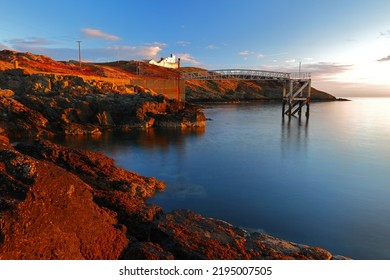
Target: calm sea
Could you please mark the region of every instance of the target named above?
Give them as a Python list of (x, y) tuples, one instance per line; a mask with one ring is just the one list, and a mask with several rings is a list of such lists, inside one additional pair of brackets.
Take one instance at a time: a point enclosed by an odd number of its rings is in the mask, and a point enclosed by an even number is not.
[(139, 131), (124, 135), (105, 135), (99, 138), (66, 138), (68, 145), (99, 151), (115, 159), (117, 164), (127, 169), (163, 180), (167, 183), (167, 191), (157, 194), (150, 202), (162, 206), (166, 211), (181, 208), (190, 208), (207, 216), (219, 218), (251, 230), (265, 232), (274, 236), (300, 243), (322, 247), (332, 252), (358, 259), (390, 259), (390, 99), (361, 99), (345, 102), (312, 103), (309, 122), (303, 117), (301, 121), (296, 118), (282, 120), (280, 103), (263, 103), (211, 106), (204, 110), (209, 119), (206, 129), (189, 131), (171, 130), (155, 130)]

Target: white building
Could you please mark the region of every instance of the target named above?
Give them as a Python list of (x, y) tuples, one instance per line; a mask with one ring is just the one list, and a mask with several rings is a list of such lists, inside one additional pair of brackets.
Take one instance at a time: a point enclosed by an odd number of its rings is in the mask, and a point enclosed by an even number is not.
[(152, 64), (168, 68), (175, 68), (175, 69), (179, 67), (179, 63), (176, 60), (176, 59), (175, 55), (171, 54), (170, 56), (166, 58), (162, 58), (158, 61), (157, 61), (153, 59), (150, 60), (149, 63)]

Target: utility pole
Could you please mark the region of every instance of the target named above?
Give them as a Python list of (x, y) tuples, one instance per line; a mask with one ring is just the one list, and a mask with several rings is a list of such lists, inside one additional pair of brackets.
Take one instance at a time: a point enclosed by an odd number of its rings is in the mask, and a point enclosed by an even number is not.
[(299, 63), (299, 80), (301, 77), (301, 60)]
[(79, 64), (80, 69), (81, 67), (81, 54), (80, 45), (81, 41), (79, 40), (77, 41), (78, 45), (78, 50)]

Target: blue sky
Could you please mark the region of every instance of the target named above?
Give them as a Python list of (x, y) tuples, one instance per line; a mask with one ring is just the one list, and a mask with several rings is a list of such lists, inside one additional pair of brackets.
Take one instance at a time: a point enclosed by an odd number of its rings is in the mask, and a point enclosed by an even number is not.
[(298, 64), (302, 62), (302, 71), (312, 72), (313, 86), (340, 96), (366, 95), (371, 96), (390, 96), (390, 0), (355, 1), (347, 0), (306, 1), (268, 0), (215, 0), (211, 0), (121, 1), (84, 1), (0, 0), (2, 10), (0, 20), (0, 49), (5, 48), (47, 55), (57, 60), (77, 59), (77, 40), (81, 40), (82, 58), (87, 61), (102, 61), (122, 59), (145, 59), (165, 57), (172, 53), (180, 57), (184, 66), (196, 66), (211, 69), (234, 68), (257, 69), (294, 72), (298, 70)]

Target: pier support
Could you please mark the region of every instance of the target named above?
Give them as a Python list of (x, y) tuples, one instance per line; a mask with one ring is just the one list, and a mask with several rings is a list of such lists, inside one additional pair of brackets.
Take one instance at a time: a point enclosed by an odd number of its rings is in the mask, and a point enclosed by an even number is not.
[(302, 109), (306, 104), (306, 114), (305, 112), (306, 117), (309, 117), (310, 102), (311, 88), (311, 79), (290, 79), (285, 81), (283, 88), (282, 114), (283, 118), (286, 114), (289, 118), (294, 115), (298, 113), (300, 119), (302, 114)]

